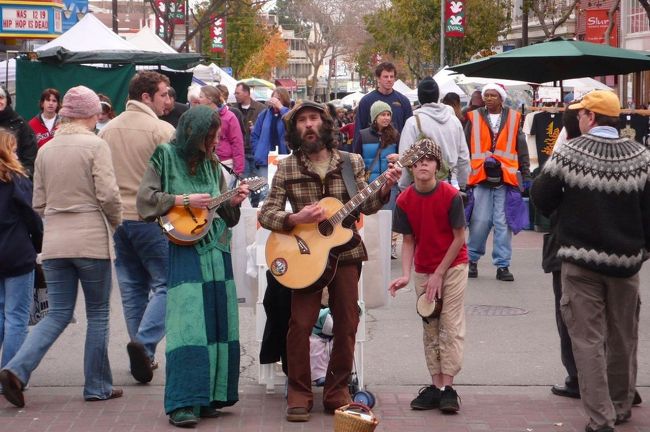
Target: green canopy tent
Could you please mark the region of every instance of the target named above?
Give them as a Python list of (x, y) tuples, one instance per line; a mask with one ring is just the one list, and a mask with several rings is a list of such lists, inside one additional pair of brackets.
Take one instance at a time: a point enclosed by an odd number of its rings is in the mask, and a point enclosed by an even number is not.
[[(54, 48), (39, 52), (36, 60), (29, 60), (27, 56), (18, 57), (16, 65), (16, 111), (28, 120), (39, 112), (38, 102), (43, 89), (51, 87), (57, 89), (63, 94), (72, 87), (83, 84), (99, 93), (104, 93), (113, 101), (114, 109), (118, 113), (123, 110), (127, 98), (129, 81), (136, 72), (136, 66), (159, 66), (159, 71), (169, 77), (172, 87), (185, 90), (191, 83), (192, 73), (160, 70), (162, 66), (172, 69), (183, 70), (188, 69), (198, 64), (201, 58), (197, 53), (158, 53), (143, 51), (113, 51), (73, 52), (61, 47)], [(181, 102), (185, 92), (177, 91)], [(87, 66), (92, 64), (102, 65), (106, 67)]]
[(505, 52), (500, 54), (450, 67), (451, 70), (470, 76), (516, 80), (534, 83), (541, 83), (576, 78), (610, 75), (626, 74), (650, 69), (650, 58), (638, 52), (609, 46), (580, 41), (566, 40), (560, 38)]

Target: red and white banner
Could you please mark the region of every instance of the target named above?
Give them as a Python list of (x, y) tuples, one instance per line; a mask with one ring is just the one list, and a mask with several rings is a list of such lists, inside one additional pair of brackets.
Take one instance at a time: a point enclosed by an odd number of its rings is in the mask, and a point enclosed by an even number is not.
[(212, 24), (210, 28), (210, 36), (211, 40), (210, 47), (210, 51), (213, 53), (221, 53), (225, 52), (226, 44), (226, 21), (225, 17), (218, 17), (214, 16), (212, 20)]
[[(609, 24), (608, 9), (592, 9), (585, 11), (586, 28), (585, 33), (585, 41), (599, 44), (603, 44), (605, 43), (604, 39), (606, 30)], [(610, 35), (610, 45), (614, 47), (618, 47), (618, 27), (617, 22), (618, 12), (614, 16), (615, 22)]]
[(466, 24), (465, 19), (465, 0), (445, 0), (445, 36), (450, 37), (464, 37)]

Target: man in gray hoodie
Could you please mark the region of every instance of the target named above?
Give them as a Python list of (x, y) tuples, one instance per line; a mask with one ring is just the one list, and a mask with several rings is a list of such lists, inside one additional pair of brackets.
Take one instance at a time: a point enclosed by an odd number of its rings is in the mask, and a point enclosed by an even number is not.
[[(426, 137), (431, 139), (441, 147), (443, 156), (449, 169), (451, 182), (457, 182), (459, 187), (464, 191), (470, 170), (470, 155), (462, 125), (451, 107), (444, 104), (438, 103), (439, 97), (439, 88), (435, 80), (431, 77), (426, 77), (418, 84), (418, 99), (422, 105), (406, 122), (402, 131), (399, 146), (400, 156), (420, 138)], [(400, 189), (404, 191), (412, 182), (412, 178), (408, 170), (403, 170), (399, 185)]]

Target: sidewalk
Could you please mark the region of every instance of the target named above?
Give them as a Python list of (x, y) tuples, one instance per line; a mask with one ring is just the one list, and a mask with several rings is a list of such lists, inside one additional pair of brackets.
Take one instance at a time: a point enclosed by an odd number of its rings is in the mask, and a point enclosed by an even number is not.
[[(411, 411), (409, 401), (416, 395), (419, 388), (412, 386), (374, 386), (369, 388), (378, 399), (374, 412), (381, 422), (375, 431), (408, 432), (440, 431), (449, 432), (497, 431), (538, 432), (583, 432), (586, 422), (580, 401), (553, 396), (547, 386), (509, 387), (487, 386), (458, 386), (457, 390), (462, 399), (461, 411), (456, 415), (444, 415), (437, 411)], [(101, 402), (83, 402), (80, 387), (32, 387), (25, 393), (26, 407), (22, 409), (15, 408), (2, 399), (0, 403), (0, 431), (51, 432), (133, 432), (167, 430), (174, 431), (182, 430), (169, 425), (162, 407), (164, 386), (124, 386), (125, 394), (123, 398)], [(284, 418), (285, 404), (280, 386), (274, 394), (265, 394), (263, 386), (249, 385), (240, 389), (241, 399), (235, 406), (224, 410), (220, 418), (202, 420), (196, 430), (227, 432), (333, 431), (333, 417), (322, 412), (320, 390), (316, 390), (314, 411), (310, 423), (287, 423)], [(616, 431), (650, 431), (650, 389), (639, 388), (645, 403), (633, 409), (633, 416), (629, 423), (617, 427)]]

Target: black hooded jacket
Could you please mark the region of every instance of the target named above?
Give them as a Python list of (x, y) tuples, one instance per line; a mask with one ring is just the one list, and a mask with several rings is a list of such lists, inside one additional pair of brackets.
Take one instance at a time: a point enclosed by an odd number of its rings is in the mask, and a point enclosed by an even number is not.
[(0, 127), (10, 130), (16, 137), (17, 141), (17, 152), (19, 160), (28, 171), (31, 179), (33, 175), (35, 161), (38, 148), (36, 138), (34, 132), (25, 120), (13, 110), (9, 103), (4, 110), (0, 111)]

